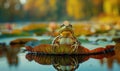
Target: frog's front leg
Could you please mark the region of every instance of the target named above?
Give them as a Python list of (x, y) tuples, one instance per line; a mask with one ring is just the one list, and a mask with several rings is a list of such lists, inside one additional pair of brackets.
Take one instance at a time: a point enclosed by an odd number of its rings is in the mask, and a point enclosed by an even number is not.
[(60, 35), (55, 38), (54, 39), (52, 42), (52, 48), (55, 53), (55, 49), (60, 46), (59, 40), (61, 36)]
[(78, 42), (74, 42), (74, 44), (70, 47), (73, 47), (73, 51), (76, 51), (78, 49), (79, 45), (79, 43)]
[(72, 45), (70, 46), (73, 47), (73, 51), (77, 50), (80, 44), (82, 44), (76, 39), (77, 38), (73, 36), (73, 38), (72, 38), (74, 41)]

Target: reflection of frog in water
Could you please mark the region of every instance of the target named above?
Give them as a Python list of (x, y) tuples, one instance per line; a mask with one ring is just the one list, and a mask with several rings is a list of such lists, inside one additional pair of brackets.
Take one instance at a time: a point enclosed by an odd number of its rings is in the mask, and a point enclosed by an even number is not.
[(73, 51), (77, 50), (79, 45), (80, 45), (80, 44), (74, 35), (73, 28), (72, 30), (72, 25), (67, 21), (65, 21), (64, 24), (63, 24), (60, 26), (59, 35), (54, 39), (52, 43), (53, 47), (53, 51), (55, 47), (56, 48), (60, 46), (60, 44), (66, 44), (71, 45), (72, 48), (73, 46)]
[(58, 71), (75, 71), (79, 67), (81, 63), (83, 63), (88, 60), (93, 58), (94, 59), (101, 59), (99, 60), (106, 58), (112, 59), (111, 58), (113, 59), (113, 57), (115, 54), (116, 53), (112, 50), (109, 50), (114, 48), (112, 47), (114, 46), (109, 46), (109, 48), (111, 49), (109, 49), (105, 50), (110, 52), (104, 53), (103, 51), (103, 53), (86, 55), (47, 55), (41, 54), (43, 55), (39, 54), (35, 55), (36, 54), (30, 53), (26, 54), (26, 59), (27, 59), (32, 62), (34, 62), (31, 60), (33, 60), (41, 65), (53, 65), (54, 68)]
[[(85, 61), (83, 59), (87, 57), (85, 55), (85, 57), (81, 56), (57, 56), (52, 59), (54, 59), (53, 62), (53, 67), (58, 71), (74, 71), (79, 67), (79, 63), (81, 63)], [(78, 57), (79, 58), (81, 58), (81, 62), (80, 59), (78, 61)], [(89, 58), (87, 58), (87, 59), (88, 59)]]

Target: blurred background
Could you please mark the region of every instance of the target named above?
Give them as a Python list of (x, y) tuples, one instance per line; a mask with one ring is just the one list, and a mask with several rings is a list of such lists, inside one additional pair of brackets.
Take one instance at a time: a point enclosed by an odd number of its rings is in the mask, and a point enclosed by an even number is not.
[[(92, 59), (82, 65), (80, 62), (80, 68), (77, 69), (80, 70), (86, 71), (90, 70), (93, 71), (92, 68), (96, 71), (119, 71), (120, 69), (120, 47), (120, 0), (0, 0), (0, 62), (1, 64), (0, 69), (6, 71), (22, 71), (26, 70), (31, 71), (35, 70), (36, 71), (42, 71), (46, 69), (46, 71), (52, 71), (56, 70), (52, 67), (46, 66), (39, 66), (42, 64), (36, 64), (35, 62), (28, 62), (28, 61), (25, 57), (26, 54), (25, 51), (23, 52), (25, 46), (24, 44), (29, 41), (34, 40), (40, 40), (40, 44), (41, 43), (47, 44), (50, 43), (50, 45), (53, 38), (50, 37), (54, 37), (57, 36), (59, 32), (57, 31), (61, 28), (59, 26), (66, 20), (70, 22), (73, 26), (74, 33), (75, 35), (82, 44), (82, 46), (84, 46), (89, 49), (94, 49), (100, 47), (105, 47), (105, 46), (110, 44), (114, 44), (117, 51), (115, 56), (111, 58), (106, 59), (106, 60), (102, 59), (96, 60)], [(41, 63), (44, 61), (44, 56), (43, 59), (34, 57), (37, 58), (34, 60), (39, 61), (40, 61), (39, 59), (41, 59), (41, 61)], [(118, 41), (116, 45), (114, 41)], [(43, 41), (42, 39), (48, 39)], [(11, 43), (8, 46), (7, 43)], [(47, 63), (47, 59), (45, 58), (45, 59)], [(49, 62), (50, 58), (49, 60), (48, 58), (48, 64)], [(58, 58), (57, 59), (59, 62)], [(63, 63), (65, 62), (64, 60)], [(92, 63), (95, 62), (94, 64)], [(13, 66), (14, 68), (11, 67)]]
[[(59, 28), (59, 25), (57, 24), (61, 24), (63, 21), (67, 20), (71, 22), (73, 24), (75, 33), (76, 36), (85, 35), (91, 35), (106, 32), (109, 34), (106, 35), (119, 35), (120, 33), (116, 32), (116, 30), (119, 31), (120, 29), (120, 0), (73, 0), (50, 0), (0, 0), (0, 37), (16, 36), (20, 36), (41, 35), (45, 34), (55, 36), (57, 35), (57, 31), (54, 31)], [(109, 31), (111, 32), (109, 33), (107, 32)], [(51, 34), (51, 32), (53, 33), (55, 34)], [(111, 31), (109, 30), (113, 30)], [(42, 32), (39, 32), (40, 31)], [(2, 36), (3, 35), (5, 36)]]
[(118, 0), (73, 0), (75, 1), (71, 0), (39, 0), (0, 0), (0, 22), (24, 22), (35, 21), (33, 22), (39, 21), (37, 22), (44, 21), (62, 21), (67, 19), (72, 21), (89, 20), (90, 20), (97, 17), (103, 17), (108, 16), (113, 18), (114, 17), (118, 17), (120, 14), (120, 1)]

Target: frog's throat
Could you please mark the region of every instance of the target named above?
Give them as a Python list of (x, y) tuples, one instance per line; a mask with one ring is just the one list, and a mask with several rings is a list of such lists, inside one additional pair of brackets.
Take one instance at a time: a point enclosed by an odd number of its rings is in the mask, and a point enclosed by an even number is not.
[(74, 34), (69, 33), (65, 33), (64, 35), (64, 33), (60, 33), (60, 36), (66, 38), (74, 36)]

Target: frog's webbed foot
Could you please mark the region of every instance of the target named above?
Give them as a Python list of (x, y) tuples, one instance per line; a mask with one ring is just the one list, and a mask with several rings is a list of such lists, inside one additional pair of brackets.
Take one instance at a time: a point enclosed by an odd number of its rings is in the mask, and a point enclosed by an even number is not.
[(61, 46), (58, 44), (54, 44), (52, 45), (53, 49)]
[(52, 49), (55, 54), (56, 50), (56, 49), (60, 47), (59, 43), (56, 43), (52, 44)]
[(57, 36), (52, 42), (52, 47), (54, 48), (55, 47), (59, 47), (59, 41), (58, 41), (60, 38), (60, 36)]
[(71, 47), (73, 47), (73, 51), (76, 51), (78, 49), (79, 45), (79, 43), (75, 42), (74, 45), (73, 43)]

